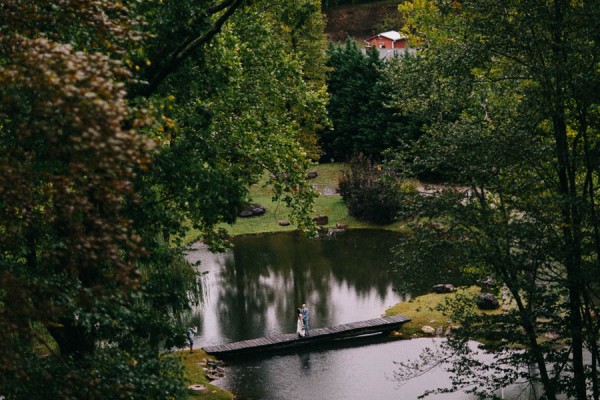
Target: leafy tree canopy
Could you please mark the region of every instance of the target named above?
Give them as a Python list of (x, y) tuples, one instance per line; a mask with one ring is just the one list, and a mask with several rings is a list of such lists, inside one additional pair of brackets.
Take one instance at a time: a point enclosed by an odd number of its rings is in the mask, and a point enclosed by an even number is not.
[(4, 1), (0, 6), (0, 235), (0, 388), (7, 398), (181, 398), (185, 396), (179, 363), (160, 351), (182, 344), (186, 313), (200, 295), (197, 272), (184, 260), (182, 239), (190, 228), (197, 228), (200, 238), (216, 248), (222, 246), (223, 233), (215, 228), (220, 222), (232, 222), (248, 198), (248, 186), (269, 171), (275, 197), (287, 202), (298, 225), (310, 231), (314, 227), (308, 217), (315, 195), (305, 181), (305, 172), (317, 150), (312, 132), (326, 122), (324, 79), (319, 72), (324, 61), (319, 42), (322, 26), (319, 2), (177, 1), (163, 0), (115, 2), (103, 0), (84, 0), (76, 2), (40, 1), (36, 2)]
[[(492, 397), (491, 391), (524, 374), (541, 385), (546, 399), (554, 399), (561, 394), (577, 399), (598, 398), (597, 298), (599, 245), (596, 197), (598, 181), (598, 59), (600, 47), (597, 39), (599, 7), (594, 2), (542, 1), (508, 1), (499, 6), (487, 0), (447, 1), (416, 0), (400, 6), (407, 16), (407, 29), (423, 49), (395, 78), (397, 106), (428, 117), (426, 133), (412, 151), (412, 157), (402, 154), (401, 159), (416, 159), (422, 166), (443, 172), (456, 186), (422, 199), (419, 210), (424, 218), (415, 222), (415, 235), (398, 249), (402, 253), (417, 245), (423, 256), (412, 260), (428, 260), (440, 241), (450, 250), (435, 256), (466, 271), (493, 275), (501, 284), (498, 294), (506, 299), (508, 308), (500, 317), (480, 318), (461, 313), (465, 330), (450, 344), (464, 346), (468, 337), (484, 337), (501, 347), (519, 344), (527, 350), (522, 356), (514, 352), (506, 361), (515, 368), (491, 375), (463, 352), (454, 368), (459, 386), (477, 374), (482, 378), (481, 385), (473, 389), (482, 396)], [(591, 354), (591, 363), (585, 366), (583, 354)], [(524, 373), (535, 362), (536, 373)]]

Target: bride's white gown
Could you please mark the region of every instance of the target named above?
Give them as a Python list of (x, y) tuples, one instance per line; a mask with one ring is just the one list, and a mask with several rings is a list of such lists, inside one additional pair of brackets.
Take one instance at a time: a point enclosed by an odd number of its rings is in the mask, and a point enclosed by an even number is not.
[(305, 331), (303, 323), (301, 318), (298, 318), (297, 323), (297, 334), (302, 337), (305, 336)]

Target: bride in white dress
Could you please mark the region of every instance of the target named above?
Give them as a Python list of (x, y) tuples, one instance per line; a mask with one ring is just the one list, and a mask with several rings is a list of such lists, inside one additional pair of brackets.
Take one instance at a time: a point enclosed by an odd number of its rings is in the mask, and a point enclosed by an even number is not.
[(298, 309), (297, 312), (297, 333), (300, 337), (304, 337), (305, 335), (305, 330), (304, 325), (302, 319), (302, 315), (300, 309)]

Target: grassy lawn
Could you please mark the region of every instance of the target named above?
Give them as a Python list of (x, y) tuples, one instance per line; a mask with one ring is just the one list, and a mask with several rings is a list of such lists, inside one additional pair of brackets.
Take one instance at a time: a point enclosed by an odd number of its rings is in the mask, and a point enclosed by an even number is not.
[[(287, 219), (288, 210), (285, 204), (272, 202), (272, 191), (261, 184), (252, 186), (250, 191), (253, 203), (260, 204), (266, 207), (267, 211), (264, 215), (258, 217), (240, 218), (232, 225), (223, 224), (222, 226), (233, 236), (247, 234), (253, 234), (269, 232), (282, 232), (296, 230), (295, 226), (280, 226), (277, 221)], [(323, 215), (328, 216), (329, 223), (324, 227), (335, 227), (336, 223), (345, 223), (349, 229), (383, 229), (395, 231), (401, 231), (405, 225), (401, 222), (385, 225), (375, 225), (360, 221), (348, 215), (346, 206), (338, 194), (332, 195), (321, 195), (316, 199), (312, 216)], [(346, 165), (341, 163), (318, 164), (314, 169), (318, 172), (318, 176), (309, 182), (318, 187), (325, 185), (330, 189), (337, 187), (338, 179)]]
[[(413, 335), (424, 336), (421, 328), (426, 325), (430, 326), (436, 329), (440, 326), (444, 326), (444, 330), (450, 325), (455, 325), (458, 323), (450, 321), (448, 317), (438, 310), (438, 306), (442, 304), (447, 300), (450, 300), (458, 295), (464, 295), (468, 296), (477, 294), (480, 290), (478, 287), (460, 288), (451, 293), (432, 293), (416, 297), (406, 302), (399, 303), (392, 307), (386, 310), (385, 315), (390, 316), (400, 314), (412, 319), (403, 325), (399, 332), (404, 338), (409, 338)], [(502, 308), (490, 311), (476, 310), (481, 313), (497, 314), (502, 312)], [(474, 303), (472, 308), (476, 309), (477, 307)]]

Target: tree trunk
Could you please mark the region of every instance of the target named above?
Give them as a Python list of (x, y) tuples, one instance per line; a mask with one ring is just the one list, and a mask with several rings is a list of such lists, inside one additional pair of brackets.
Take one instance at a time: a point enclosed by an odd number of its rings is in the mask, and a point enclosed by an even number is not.
[(545, 392), (545, 396), (547, 400), (556, 400), (556, 391), (554, 383), (550, 379), (546, 366), (546, 362), (543, 350), (539, 347), (536, 328), (531, 314), (524, 305), (518, 290), (514, 290), (510, 285), (507, 285), (518, 307), (522, 325), (525, 330), (529, 343), (529, 349), (532, 356), (535, 361), (539, 371), (541, 381)]
[(559, 181), (559, 192), (561, 204), (561, 221), (563, 236), (563, 250), (567, 279), (567, 287), (569, 295), (568, 304), (572, 353), (572, 363), (574, 378), (574, 391), (578, 400), (587, 400), (585, 372), (583, 360), (583, 329), (581, 293), (582, 288), (581, 259), (581, 215), (578, 204), (575, 171), (575, 164), (571, 165), (571, 158), (567, 133), (564, 92), (566, 85), (566, 56), (564, 46), (564, 0), (554, 0), (552, 10), (554, 19), (551, 24), (552, 44), (552, 71), (548, 71), (552, 80), (547, 88), (550, 90), (552, 104), (551, 109), (555, 143), (557, 170)]
[(583, 323), (581, 313), (581, 291), (582, 287), (581, 264), (581, 240), (580, 213), (578, 209), (576, 189), (574, 185), (573, 171), (569, 167), (569, 152), (565, 119), (565, 111), (561, 93), (560, 85), (556, 85), (554, 90), (555, 104), (553, 120), (557, 160), (557, 168), (560, 185), (559, 190), (561, 197), (561, 204), (564, 256), (569, 296), (568, 303), (572, 353), (572, 358), (576, 398), (580, 400), (587, 400), (584, 363), (583, 362)]

